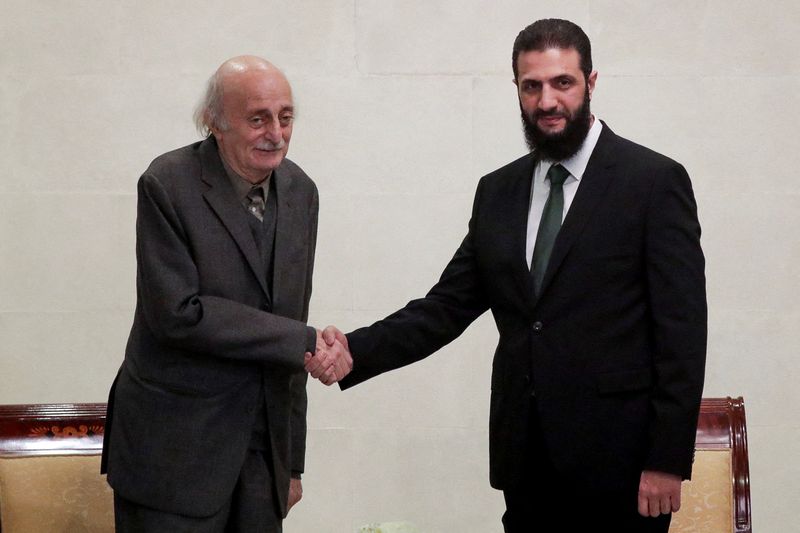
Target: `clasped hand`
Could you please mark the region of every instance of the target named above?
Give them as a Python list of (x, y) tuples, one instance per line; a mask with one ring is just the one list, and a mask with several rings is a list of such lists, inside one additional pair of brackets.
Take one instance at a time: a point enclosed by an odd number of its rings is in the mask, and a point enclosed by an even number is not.
[(316, 354), (305, 353), (305, 370), (313, 377), (320, 380), (324, 385), (331, 385), (343, 379), (353, 369), (353, 361), (345, 335), (339, 329), (329, 325), (324, 331), (317, 330)]

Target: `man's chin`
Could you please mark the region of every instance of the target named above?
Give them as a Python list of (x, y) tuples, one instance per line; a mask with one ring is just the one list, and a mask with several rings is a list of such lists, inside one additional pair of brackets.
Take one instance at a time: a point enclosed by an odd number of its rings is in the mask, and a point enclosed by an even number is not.
[[(584, 117), (579, 116), (572, 120), (565, 120), (563, 125), (544, 128), (540, 127), (540, 120), (528, 120), (523, 113), (522, 118), (525, 136), (529, 149), (536, 152), (541, 159), (559, 161), (572, 157), (580, 148), (589, 130), (589, 122), (588, 118), (584, 121)], [(588, 114), (588, 105), (585, 110)]]
[(537, 144), (545, 145), (550, 147), (558, 145), (564, 142), (567, 135), (567, 130), (566, 126), (554, 129), (545, 130), (540, 128), (536, 125), (534, 126), (536, 135)]
[(542, 142), (557, 142), (564, 138), (564, 127), (554, 130), (543, 130), (537, 127), (538, 137)]

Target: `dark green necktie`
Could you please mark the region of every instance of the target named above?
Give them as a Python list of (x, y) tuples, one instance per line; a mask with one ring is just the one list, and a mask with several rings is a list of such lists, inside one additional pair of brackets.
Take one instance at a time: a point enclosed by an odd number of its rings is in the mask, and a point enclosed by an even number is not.
[(563, 190), (563, 183), (571, 173), (559, 164), (551, 166), (547, 173), (546, 178), (550, 183), (550, 191), (541, 218), (536, 239), (531, 265), (531, 270), (533, 277), (536, 294), (539, 295), (542, 284), (556, 238), (561, 227), (564, 203)]

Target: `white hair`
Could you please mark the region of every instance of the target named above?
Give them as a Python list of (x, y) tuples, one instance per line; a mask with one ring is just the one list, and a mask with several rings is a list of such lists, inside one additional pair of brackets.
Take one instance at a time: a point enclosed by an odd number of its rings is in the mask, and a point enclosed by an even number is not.
[(225, 131), (229, 126), (223, 112), (222, 99), (223, 101), (223, 75), (220, 71), (216, 71), (208, 80), (204, 96), (198, 104), (193, 115), (195, 126), (202, 137), (208, 137), (211, 133), (213, 128)]

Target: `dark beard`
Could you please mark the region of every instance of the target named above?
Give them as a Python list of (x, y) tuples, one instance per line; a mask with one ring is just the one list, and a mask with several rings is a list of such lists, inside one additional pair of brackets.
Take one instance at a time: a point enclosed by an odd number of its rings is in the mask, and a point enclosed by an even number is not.
[(537, 119), (548, 114), (537, 109), (531, 116), (527, 116), (520, 103), (521, 115), (526, 142), (530, 150), (535, 152), (539, 158), (551, 161), (561, 161), (575, 155), (582, 145), (591, 126), (591, 118), (589, 92), (585, 91), (584, 101), (572, 117), (566, 117), (566, 125), (561, 132), (554, 134), (548, 134), (539, 129), (536, 123)]

